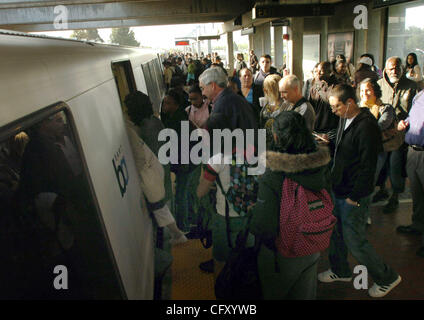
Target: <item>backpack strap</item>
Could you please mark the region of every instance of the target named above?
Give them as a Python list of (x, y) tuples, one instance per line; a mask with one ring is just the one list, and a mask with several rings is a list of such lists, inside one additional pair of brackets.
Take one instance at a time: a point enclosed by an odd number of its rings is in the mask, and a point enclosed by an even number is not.
[(225, 201), (225, 215), (226, 225), (227, 241), (228, 245), (231, 249), (233, 248), (231, 240), (230, 230), (229, 215), (229, 208), (228, 201), (221, 182), (219, 176), (217, 176), (217, 184), (220, 189), (222, 194), (223, 194)]
[(306, 102), (307, 102), (306, 98), (302, 97), (298, 102), (297, 101), (295, 105), (294, 103), (292, 110), (293, 110), (301, 105)]

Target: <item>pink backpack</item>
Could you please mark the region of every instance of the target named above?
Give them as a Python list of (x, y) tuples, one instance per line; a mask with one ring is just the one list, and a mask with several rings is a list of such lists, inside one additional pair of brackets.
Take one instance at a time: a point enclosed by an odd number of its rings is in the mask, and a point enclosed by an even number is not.
[(329, 247), (330, 239), (334, 226), (337, 220), (332, 213), (334, 207), (330, 196), (324, 188), (318, 192), (314, 192), (306, 189), (291, 179), (285, 177), (282, 189), (282, 195), (280, 207), (280, 232), (275, 241), (276, 246), (279, 252), (285, 257), (297, 257), (310, 255), (324, 250)]

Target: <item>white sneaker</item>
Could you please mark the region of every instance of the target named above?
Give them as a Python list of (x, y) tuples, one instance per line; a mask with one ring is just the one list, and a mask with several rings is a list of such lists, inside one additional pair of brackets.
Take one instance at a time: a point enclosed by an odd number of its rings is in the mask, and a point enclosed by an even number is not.
[(386, 295), (401, 282), (402, 279), (399, 275), (398, 277), (395, 281), (388, 285), (381, 286), (375, 283), (374, 284), (368, 291), (369, 295), (376, 298), (383, 297)]
[(369, 225), (373, 224), (372, 223), (372, 221), (370, 217), (368, 217), (367, 220), (366, 224)]
[(180, 244), (184, 243), (188, 241), (187, 237), (183, 234), (181, 234), (181, 236), (177, 238), (171, 238), (170, 240), (170, 244), (174, 246)]
[(330, 269), (326, 271), (318, 274), (318, 280), (325, 283), (329, 283), (337, 281), (348, 282), (352, 281), (352, 277), (340, 277)]

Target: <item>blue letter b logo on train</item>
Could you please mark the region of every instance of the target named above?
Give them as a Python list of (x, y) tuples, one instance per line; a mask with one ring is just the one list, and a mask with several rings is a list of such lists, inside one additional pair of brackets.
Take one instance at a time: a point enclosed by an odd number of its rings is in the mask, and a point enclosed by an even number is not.
[(115, 159), (112, 160), (113, 165), (116, 176), (122, 197), (123, 197), (126, 191), (126, 188), (128, 184), (129, 176), (128, 171), (124, 157), (123, 156), (118, 166), (116, 166)]

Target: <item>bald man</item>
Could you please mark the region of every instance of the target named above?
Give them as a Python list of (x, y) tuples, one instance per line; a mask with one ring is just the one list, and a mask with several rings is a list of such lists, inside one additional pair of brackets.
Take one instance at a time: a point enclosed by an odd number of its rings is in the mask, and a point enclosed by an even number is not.
[(303, 116), (310, 131), (312, 132), (314, 128), (315, 118), (315, 112), (311, 104), (303, 97), (302, 92), (301, 84), (298, 78), (294, 75), (288, 75), (281, 79), (279, 83), (279, 89), (281, 97), (290, 103), (290, 108), (287, 110), (292, 110), (297, 112)]

